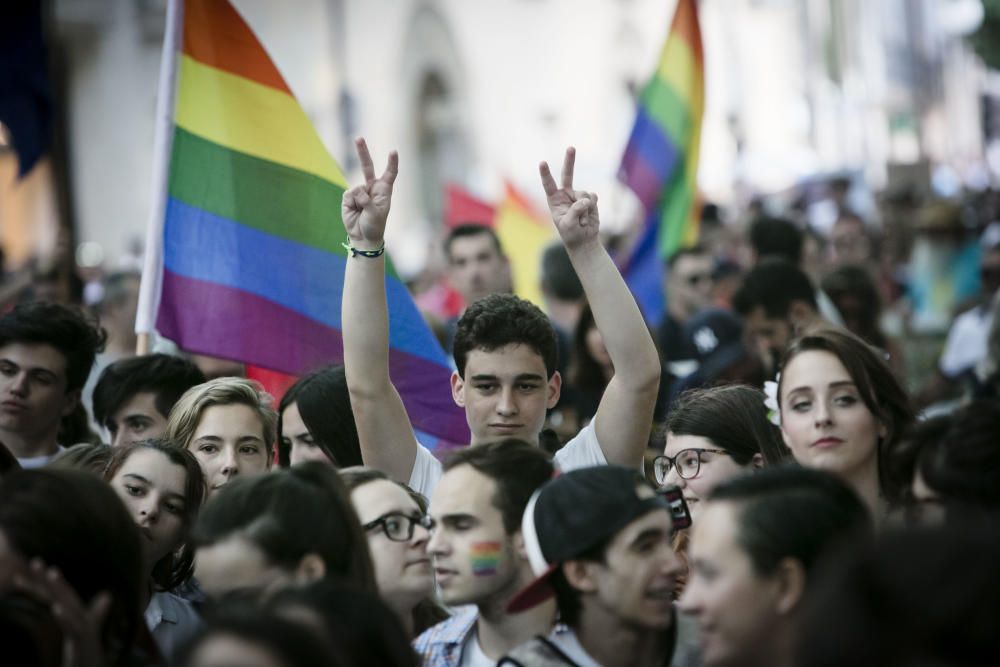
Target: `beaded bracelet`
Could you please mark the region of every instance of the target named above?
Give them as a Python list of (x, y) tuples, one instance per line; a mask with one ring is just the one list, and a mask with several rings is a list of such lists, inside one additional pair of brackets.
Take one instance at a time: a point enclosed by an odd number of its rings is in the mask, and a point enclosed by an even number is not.
[(380, 248), (373, 250), (365, 250), (354, 248), (349, 239), (347, 242), (342, 244), (343, 247), (351, 252), (351, 256), (354, 257), (376, 258), (383, 255), (385, 251), (385, 246), (384, 239)]

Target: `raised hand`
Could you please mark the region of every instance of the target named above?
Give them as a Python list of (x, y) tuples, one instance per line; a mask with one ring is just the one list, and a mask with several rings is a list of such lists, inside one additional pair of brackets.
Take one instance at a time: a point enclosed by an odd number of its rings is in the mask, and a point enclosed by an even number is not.
[(374, 165), (364, 138), (357, 138), (355, 143), (365, 182), (346, 191), (342, 200), (342, 219), (349, 238), (353, 245), (361, 249), (374, 249), (382, 246), (387, 217), (390, 209), (393, 186), (398, 172), (398, 155), (395, 150), (390, 152), (385, 170), (379, 178), (375, 177)]
[(541, 162), (539, 167), (542, 183), (554, 222), (565, 245), (570, 249), (598, 239), (599, 217), (597, 206), (597, 194), (573, 189), (573, 177), (575, 162), (575, 148), (569, 147), (566, 151), (561, 178), (561, 187), (557, 185), (546, 162)]

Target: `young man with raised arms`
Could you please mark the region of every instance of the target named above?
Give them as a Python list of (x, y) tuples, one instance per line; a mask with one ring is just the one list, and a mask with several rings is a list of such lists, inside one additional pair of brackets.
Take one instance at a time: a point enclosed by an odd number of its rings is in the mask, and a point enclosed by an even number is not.
[[(638, 467), (647, 441), (659, 382), (660, 366), (657, 351), (636, 304), (598, 236), (599, 222), (596, 194), (573, 189), (575, 149), (567, 149), (559, 186), (546, 163), (540, 163), (540, 175), (555, 225), (580, 278), (615, 369), (593, 421), (555, 455), (557, 465), (564, 470), (608, 463)], [(384, 248), (384, 235), (399, 158), (393, 151), (383, 174), (376, 179), (373, 162), (363, 138), (356, 142), (365, 182), (347, 191), (343, 199), (343, 220), (352, 247), (367, 254), (348, 258), (343, 297), (343, 332), (345, 365), (364, 461), (429, 496), (441, 476), (441, 464), (418, 443), (402, 402), (389, 377), (388, 328), (383, 255), (372, 255)], [(555, 369), (555, 336), (542, 311), (513, 295), (492, 295), (470, 306), (458, 324), (454, 353), (457, 369), (451, 377), (453, 400), (465, 409), (473, 446), (505, 438), (519, 438), (537, 444), (547, 410), (559, 399), (561, 377)]]

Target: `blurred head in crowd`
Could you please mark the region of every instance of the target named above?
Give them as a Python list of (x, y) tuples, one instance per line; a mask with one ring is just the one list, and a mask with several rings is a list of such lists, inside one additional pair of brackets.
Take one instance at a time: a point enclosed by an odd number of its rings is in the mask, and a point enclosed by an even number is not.
[(959, 521), (953, 525), (902, 533), (888, 533), (839, 559), (812, 593), (802, 624), (796, 664), (824, 667), (847, 665), (877, 665), (881, 667), (948, 666), (992, 664), (1000, 652), (1000, 607), (995, 603), (1000, 597), (1000, 539), (995, 522), (968, 525)]
[(871, 237), (862, 219), (852, 214), (846, 214), (837, 219), (830, 230), (830, 263), (835, 267), (847, 265), (863, 266), (869, 264), (873, 261), (873, 246)]
[[(48, 568), (56, 568), (61, 579), (70, 586), (84, 607), (89, 607), (98, 595), (104, 593), (110, 597), (110, 608), (99, 630), (101, 644), (110, 665), (131, 665), (130, 655), (141, 620), (140, 601), (147, 581), (143, 576), (143, 557), (139, 533), (117, 495), (96, 475), (80, 471), (44, 469), (19, 471), (6, 476), (0, 484), (0, 592), (9, 592), (15, 572), (25, 576), (29, 562), (37, 558)], [(36, 589), (28, 591), (28, 595), (50, 609), (52, 602)]]
[(819, 564), (836, 549), (870, 532), (870, 522), (866, 508), (850, 488), (834, 476), (820, 471), (781, 466), (731, 480), (716, 487), (694, 526), (689, 552), (690, 575), (680, 606), (695, 617), (701, 626), (704, 665), (711, 667), (734, 665), (771, 665), (790, 664), (796, 623)]
[(753, 260), (755, 264), (766, 258), (778, 258), (783, 259), (797, 266), (801, 265), (804, 239), (803, 233), (798, 226), (789, 220), (781, 218), (761, 217), (753, 221), (750, 226), (749, 233), (751, 247), (754, 255)]
[(582, 284), (571, 262), (565, 247), (560, 241), (554, 241), (545, 248), (541, 260), (541, 291), (545, 304), (545, 310), (555, 323), (565, 331), (573, 331), (580, 316), (580, 312), (586, 302)]
[(140, 285), (140, 274), (132, 271), (123, 271), (110, 274), (103, 281), (103, 294), (96, 309), (101, 324), (108, 332), (108, 350), (120, 354), (134, 354), (136, 347), (135, 323)]
[(885, 464), (914, 417), (909, 397), (886, 363), (884, 355), (843, 329), (820, 328), (806, 333), (791, 344), (784, 358), (778, 389), (781, 425), (784, 439), (796, 460), (803, 466), (827, 470), (844, 478), (874, 511), (881, 500), (892, 502), (899, 500), (904, 483), (892, 477), (890, 467)]
[(68, 468), (87, 471), (99, 475), (103, 475), (114, 451), (111, 447), (103, 444), (79, 443), (61, 451), (51, 458), (46, 467)]
[(180, 357), (162, 354), (152, 354), (115, 361), (103, 370), (93, 391), (93, 411), (95, 421), (108, 430), (111, 445), (115, 447), (137, 441), (160, 437), (166, 432), (168, 416), (173, 406), (187, 390), (206, 381), (204, 374), (191, 362)]
[(681, 379), (671, 387), (671, 395), (676, 395), (686, 390), (700, 387), (739, 383), (761, 386), (765, 380), (763, 365), (758, 355), (746, 344), (742, 321), (728, 310), (713, 307), (701, 311), (686, 322), (683, 327), (683, 336), (690, 355), (697, 363), (697, 369)]
[(408, 636), (395, 613), (374, 594), (339, 582), (324, 580), (301, 587), (282, 590), (269, 600), (268, 607), (275, 614), (309, 629), (319, 638), (335, 638), (339, 652), (352, 667), (417, 667), (418, 660), (410, 645)]
[(57, 450), (56, 438), (63, 417), (70, 415), (77, 406), (82, 389), (97, 354), (104, 346), (106, 335), (77, 310), (54, 303), (31, 302), (18, 305), (0, 318), (0, 439), (19, 458), (50, 455)]
[(304, 584), (329, 577), (343, 579), (371, 591), (377, 590), (367, 543), (343, 483), (331, 466), (315, 462), (305, 463), (266, 475), (238, 478), (214, 496), (201, 512), (192, 534), (192, 542), (196, 550), (196, 575), (206, 594), (216, 599), (241, 591), (268, 594), (285, 587)]
[(256, 382), (240, 378), (216, 378), (186, 391), (171, 410), (167, 426), (167, 438), (177, 445), (191, 451), (203, 469), (210, 496), (238, 476), (263, 473), (270, 468), (276, 429), (277, 414), (271, 406), (272, 399)]
[(1000, 403), (996, 400), (976, 400), (952, 413), (917, 422), (901, 442), (890, 463), (896, 468), (895, 474), (903, 481), (910, 481), (904, 497), (909, 501), (910, 519), (923, 523), (935, 523), (972, 516), (996, 514), (1000, 511)]
[(710, 252), (701, 245), (680, 249), (671, 256), (667, 263), (667, 269), (664, 280), (664, 292), (669, 313), (680, 323), (711, 303), (713, 284), (713, 275), (714, 263)]
[(342, 655), (335, 635), (320, 636), (316, 631), (298, 620), (291, 620), (279, 614), (254, 608), (250, 609), (229, 607), (212, 616), (208, 624), (199, 636), (188, 648), (180, 664), (186, 667), (311, 667), (319, 666), (346, 667), (353, 664)]
[(824, 292), (830, 297), (843, 319), (844, 325), (847, 329), (873, 346), (885, 349), (888, 341), (880, 329), (881, 299), (874, 281), (868, 271), (860, 266), (844, 265), (827, 274), (822, 281), (821, 286)]
[(817, 322), (819, 318), (814, 288), (807, 275), (796, 265), (784, 259), (768, 258), (760, 261), (745, 277), (742, 285), (734, 296), (734, 307), (744, 321), (745, 332), (771, 370), (775, 370), (786, 347), (798, 331)]
[(701, 504), (718, 484), (768, 465), (774, 465), (785, 459), (789, 453), (782, 442), (780, 430), (768, 420), (763, 391), (744, 385), (731, 385), (684, 392), (670, 411), (666, 424), (666, 443), (664, 455), (654, 459), (654, 477), (658, 484), (679, 486), (694, 518), (701, 512)]
[(500, 607), (533, 577), (524, 553), (520, 522), (524, 509), (533, 492), (552, 476), (554, 468), (548, 454), (527, 442), (504, 440), (458, 451), (445, 462), (445, 471), (434, 492), (431, 505), (435, 527), (427, 547), (432, 559), (442, 602), (447, 605), (475, 604), (485, 607)]
[(103, 476), (122, 500), (140, 531), (147, 570), (158, 590), (170, 590), (186, 582), (193, 571), (193, 552), (185, 542), (205, 496), (205, 482), (199, 466), (191, 453), (161, 440), (148, 440), (116, 448)]
[(284, 467), (309, 460), (331, 463), (341, 468), (362, 465), (361, 452), (343, 365), (335, 365), (319, 369), (302, 377), (285, 392), (278, 406), (278, 430), (280, 438), (278, 448), (279, 464)]
[(562, 377), (557, 370), (557, 345), (555, 332), (547, 317), (536, 306), (525, 300), (509, 294), (492, 294), (470, 305), (457, 323), (453, 352), (456, 368), (451, 379), (453, 400), (465, 410), (473, 444), (514, 437), (535, 443), (543, 426), (547, 409), (554, 407), (559, 398)]
[(488, 295), (496, 293), (509, 293), (511, 289), (511, 278), (509, 262), (501, 247), (500, 240), (491, 228), (476, 224), (463, 224), (454, 227), (450, 230), (444, 242), (444, 249), (448, 264), (448, 275), (450, 283), (461, 294), (467, 307)]
[(341, 476), (350, 492), (351, 500), (367, 538), (380, 595), (402, 620), (410, 635), (415, 636), (427, 628), (422, 622), (417, 608), (419, 604), (432, 598), (434, 586), (433, 571), (427, 547), (432, 524), (426, 512), (426, 501), (403, 484), (391, 480), (382, 472), (371, 468), (356, 467), (341, 470)]

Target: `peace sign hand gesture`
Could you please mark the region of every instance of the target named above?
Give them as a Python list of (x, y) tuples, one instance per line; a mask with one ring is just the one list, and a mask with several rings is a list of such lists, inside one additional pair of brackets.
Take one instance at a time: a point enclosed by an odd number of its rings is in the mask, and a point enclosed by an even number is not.
[(543, 186), (554, 222), (567, 249), (573, 249), (597, 240), (599, 228), (599, 216), (597, 206), (597, 194), (573, 189), (573, 177), (575, 162), (575, 148), (569, 147), (566, 151), (562, 173), (562, 187), (558, 187), (546, 162), (540, 162), (539, 169)]
[(364, 138), (357, 138), (355, 143), (365, 182), (346, 191), (342, 200), (342, 220), (352, 245), (360, 249), (372, 250), (382, 247), (387, 217), (390, 209), (393, 186), (398, 172), (398, 155), (395, 150), (390, 152), (385, 171), (376, 180), (373, 162)]

